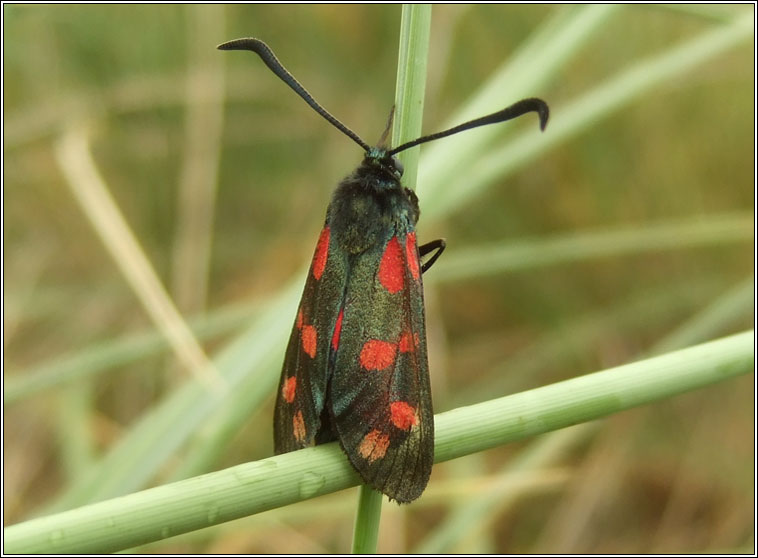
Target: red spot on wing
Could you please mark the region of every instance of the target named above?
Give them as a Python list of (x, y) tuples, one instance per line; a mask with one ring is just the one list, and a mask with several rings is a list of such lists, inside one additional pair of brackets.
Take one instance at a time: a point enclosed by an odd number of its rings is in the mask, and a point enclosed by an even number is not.
[(343, 317), (344, 309), (341, 309), (336, 322), (332, 340), (331, 345), (334, 351), (338, 350), (340, 336)]
[(312, 272), (315, 279), (319, 280), (323, 273), (327, 262), (330, 233), (329, 227), (325, 227), (320, 234), (315, 253), (312, 266)]
[(403, 401), (397, 401), (390, 404), (391, 419), (393, 424), (398, 428), (402, 430), (407, 430), (419, 423), (418, 422), (417, 409)]
[(378, 430), (374, 429), (365, 436), (358, 447), (358, 451), (361, 456), (369, 461), (370, 463), (384, 457), (389, 446), (390, 442), (390, 437)]
[(378, 277), (381, 284), (391, 293), (397, 293), (403, 288), (404, 282), (404, 269), (405, 269), (401, 247), (396, 236), (393, 236), (386, 246), (379, 266)]
[(419, 269), (419, 259), (416, 243), (416, 237), (415, 232), (410, 232), (406, 237), (405, 245), (406, 257), (408, 268), (412, 276), (416, 280), (418, 280), (420, 276)]
[(297, 382), (296, 377), (292, 376), (287, 378), (282, 387), (281, 393), (284, 399), (287, 403), (292, 403), (294, 400)]
[(416, 333), (411, 334), (411, 331), (405, 331), (401, 336), (398, 343), (398, 347), (401, 353), (413, 352), (418, 345), (419, 341), (418, 334)]
[(316, 328), (311, 325), (305, 325), (302, 327), (301, 338), (303, 350), (312, 358), (314, 358), (316, 354), (317, 342), (317, 335)]
[(295, 438), (298, 442), (304, 442), (306, 435), (306, 431), (302, 411), (298, 411), (293, 417), (293, 434)]
[(386, 368), (394, 362), (397, 348), (397, 344), (379, 340), (371, 339), (364, 344), (359, 357), (360, 363), (363, 368), (369, 370), (381, 370)]

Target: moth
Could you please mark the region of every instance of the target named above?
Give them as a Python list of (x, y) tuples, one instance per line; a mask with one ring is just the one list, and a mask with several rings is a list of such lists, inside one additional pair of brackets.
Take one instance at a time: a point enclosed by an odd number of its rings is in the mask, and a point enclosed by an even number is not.
[(530, 112), (537, 112), (541, 130), (545, 128), (550, 113), (546, 102), (536, 98), (524, 99), (497, 112), (392, 148), (383, 146), (390, 124), (376, 147), (372, 147), (323, 108), (284, 67), (265, 43), (255, 38), (241, 38), (219, 45), (220, 50), (248, 50), (257, 54), (269, 68), (319, 114), (365, 150), (361, 164), (339, 184), (327, 209), (325, 223), (320, 233), (286, 352), (274, 412), (274, 446), (278, 454), (336, 440), (364, 482), (402, 504), (418, 499), (428, 484), (434, 458), (434, 422), (427, 355), (422, 274), (430, 268), (446, 246), (442, 239), (419, 246), (415, 233), (420, 210), (415, 192), (402, 186), (403, 167), (395, 155), (411, 147), (476, 127), (506, 121)]

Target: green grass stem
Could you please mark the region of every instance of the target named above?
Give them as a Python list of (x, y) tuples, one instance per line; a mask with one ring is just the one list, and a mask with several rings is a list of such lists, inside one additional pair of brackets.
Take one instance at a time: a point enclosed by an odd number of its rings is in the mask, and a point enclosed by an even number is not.
[[(397, 80), (396, 84), (394, 125), (392, 136), (392, 146), (412, 140), (421, 135), (431, 19), (431, 4), (403, 4), (401, 17)], [(352, 552), (358, 554), (375, 553), (381, 514), (382, 494), (363, 484), (360, 489), (360, 494), (355, 526)], [(408, 188), (415, 189), (419, 153), (419, 149), (410, 149), (398, 155), (404, 166), (403, 185)]]
[[(9, 553), (95, 553), (112, 552), (253, 514), (356, 485), (360, 481), (335, 442), (249, 463), (8, 527), (5, 531), (5, 551)], [(748, 373), (754, 369), (754, 329), (742, 333), (659, 356), (439, 414), (435, 417), (436, 429), (435, 462), (441, 462), (575, 424), (592, 420)]]

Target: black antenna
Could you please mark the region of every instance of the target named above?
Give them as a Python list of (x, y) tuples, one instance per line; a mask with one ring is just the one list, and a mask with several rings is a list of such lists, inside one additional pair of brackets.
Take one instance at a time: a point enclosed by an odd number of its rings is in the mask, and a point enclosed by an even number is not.
[(254, 38), (243, 38), (226, 42), (216, 47), (221, 50), (249, 50), (255, 52), (272, 71), (314, 109), (334, 126), (360, 145), (366, 152), (372, 148), (356, 134), (320, 105), (296, 79), (282, 65), (272, 51), (264, 42)]
[(541, 130), (545, 129), (549, 116), (549, 109), (547, 104), (543, 100), (536, 98), (528, 98), (517, 102), (512, 105), (492, 114), (472, 120), (454, 127), (445, 131), (421, 137), (401, 145), (388, 152), (388, 155), (393, 155), (402, 151), (420, 144), (452, 135), (463, 131), (482, 126), (501, 122), (516, 118), (529, 112), (537, 112), (539, 116)]
[[(258, 54), (265, 64), (283, 81), (314, 109), (334, 126), (362, 147), (366, 152), (372, 148), (354, 132), (321, 106), (296, 79), (282, 65), (272, 51), (263, 41), (253, 38), (241, 38), (221, 44), (217, 48), (221, 50), (249, 50)], [(549, 107), (543, 100), (536, 98), (528, 98), (517, 102), (512, 105), (492, 114), (472, 120), (441, 132), (421, 137), (401, 145), (387, 152), (387, 155), (391, 156), (417, 145), (452, 135), (463, 131), (482, 126), (502, 122), (516, 118), (529, 112), (538, 112), (541, 130), (545, 129), (549, 116)], [(386, 140), (394, 112), (394, 106), (387, 128), (382, 136), (380, 143)]]

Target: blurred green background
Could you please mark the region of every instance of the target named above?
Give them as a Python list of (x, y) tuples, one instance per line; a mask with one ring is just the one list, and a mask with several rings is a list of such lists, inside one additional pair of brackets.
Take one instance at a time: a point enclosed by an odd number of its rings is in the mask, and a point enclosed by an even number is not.
[[(111, 255), (74, 196), (64, 168), (78, 164), (61, 139), (75, 132), (87, 140), (100, 176), (162, 282), (212, 358), (262, 314), (287, 284), (302, 284), (332, 190), (360, 161), (361, 152), (292, 94), (252, 53), (218, 53), (216, 44), (242, 36), (260, 37), (323, 105), (370, 143), (378, 140), (393, 102), (400, 6), (8, 5), (4, 8), (4, 507), (6, 525), (87, 501), (67, 494), (103, 472), (103, 456), (191, 379), (167, 347), (118, 265), (133, 266), (124, 254)], [(467, 196), (466, 172), (479, 170), (476, 158), (461, 163), (460, 199), (450, 211), (435, 211), (433, 184), (421, 184), (420, 241), (445, 236), (449, 250), (425, 277), (430, 360), (436, 412), (539, 386), (747, 329), (753, 321), (754, 113), (754, 54), (751, 34), (682, 74), (675, 74), (604, 116), (581, 111), (582, 125), (493, 183)], [(635, 553), (752, 551), (754, 523), (754, 379), (747, 377), (608, 418), (575, 437), (558, 455), (516, 474), (507, 465), (536, 449), (546, 436), (437, 466), (423, 499), (409, 507), (387, 506), (381, 523), (380, 552)], [(505, 89), (497, 109), (524, 96), (539, 96), (550, 103), (553, 118), (541, 140), (560, 130), (562, 114), (605, 80), (751, 14), (752, 6), (698, 6), (688, 7), (625, 6), (609, 9), (538, 88), (515, 97)], [(495, 70), (556, 18), (570, 19), (585, 8), (542, 5), (442, 6), (433, 9), (424, 133), (439, 131)], [(147, 546), (141, 552), (340, 552), (348, 550), (357, 495), (350, 490)], [(271, 455), (272, 396), (284, 346), (275, 345), (276, 363), (244, 370), (245, 377), (260, 375), (273, 387), (259, 403), (240, 396), (203, 411), (202, 428), (183, 433), (177, 448), (141, 480), (127, 480), (112, 490), (119, 493)], [(504, 495), (474, 527), (456, 533), (456, 540), (433, 546), (454, 510), (487, 494), (497, 482)], [(620, 229), (641, 247), (595, 257), (550, 255), (550, 241), (581, 247), (611, 236)], [(456, 260), (490, 245), (516, 250), (508, 267), (451, 276)], [(195, 468), (184, 468), (206, 436), (215, 443)], [(520, 132), (537, 126), (528, 118), (502, 126)], [(642, 240), (657, 231), (670, 236), (666, 247)], [(208, 427), (223, 410), (227, 417), (216, 431)], [(294, 302), (282, 320), (294, 321)]]

